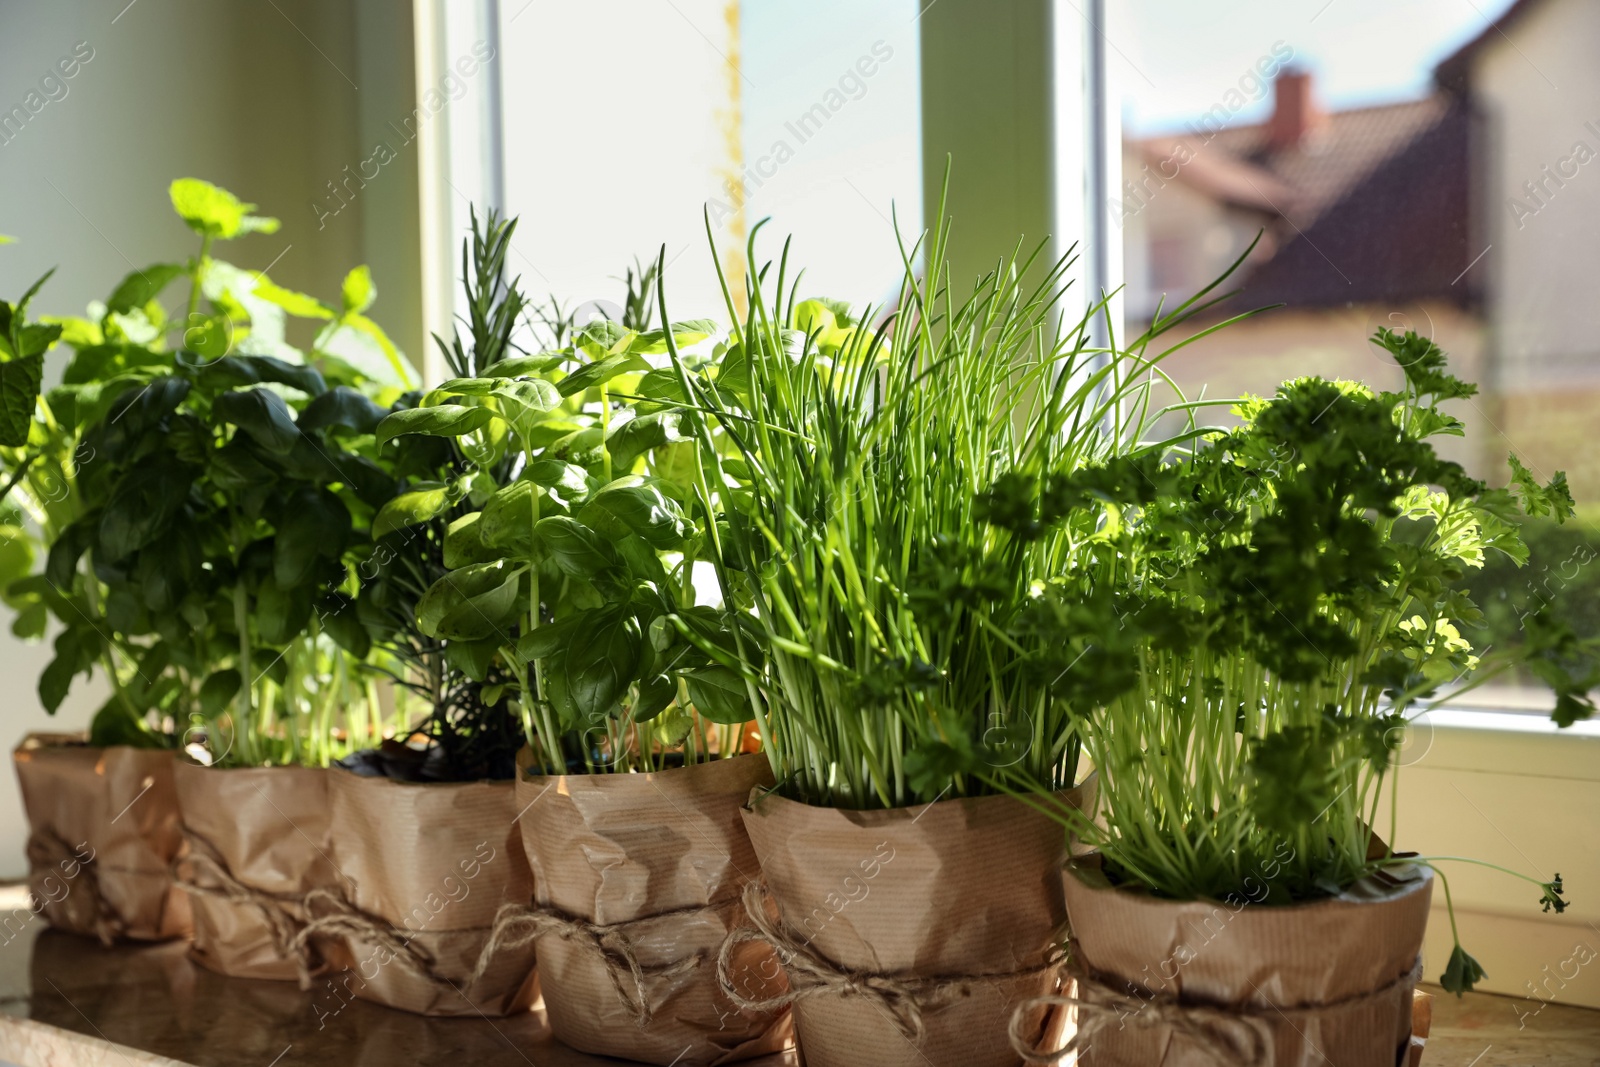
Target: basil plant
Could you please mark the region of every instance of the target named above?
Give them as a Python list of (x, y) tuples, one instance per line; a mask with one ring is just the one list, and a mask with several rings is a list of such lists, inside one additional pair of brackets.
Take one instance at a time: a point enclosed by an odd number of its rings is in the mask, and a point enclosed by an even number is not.
[[(356, 565), (368, 549), (370, 519), (395, 492), (395, 480), (378, 464), (374, 428), (412, 376), (402, 356), (366, 313), (377, 295), (366, 267), (347, 275), (338, 304), (325, 304), (212, 256), (216, 242), (276, 230), (278, 223), (210, 183), (184, 178), (170, 188), (174, 209), (201, 240), (194, 259), (135, 270), (85, 316), (54, 323), (71, 352), (59, 385), (39, 402), (24, 458), (50, 464), (63, 487), (53, 505), (45, 572), (11, 588), (37, 597), (62, 623), (53, 658), (40, 680), (40, 698), (53, 712), (78, 676), (101, 666), (113, 692), (91, 728), (97, 743), (174, 744), (193, 738), (212, 759), (246, 764), (325, 761), (381, 728), (373, 676), (361, 667), (371, 642), (355, 611)], [(319, 324), (309, 355), (286, 340), (291, 316)], [(187, 283), (184, 315), (171, 317), (161, 296)]]
[[(489, 699), (514, 692), (536, 771), (627, 771), (730, 754), (740, 749), (744, 724), (752, 717), (743, 680), (731, 670), (737, 615), (721, 606), (696, 602), (694, 563), (706, 556), (706, 529), (691, 518), (701, 473), (697, 448), (683, 422), (691, 415), (670, 399), (676, 378), (665, 365), (669, 330), (649, 327), (648, 295), (631, 290), (623, 321), (599, 320), (577, 327), (559, 321), (552, 346), (530, 354), (508, 345), (495, 348), (494, 359), (468, 361), (459, 343), (445, 355), (459, 375), (385, 418), (376, 429), (380, 444), (419, 436), (450, 439), (471, 463), (448, 484), (428, 484), (403, 491), (378, 516), (381, 529), (419, 526), (449, 517), (441, 554), (446, 571), (415, 602), (416, 627), (445, 646), (449, 660), (489, 688)], [(670, 325), (671, 340), (680, 348), (712, 347), (715, 323), (691, 320)]]

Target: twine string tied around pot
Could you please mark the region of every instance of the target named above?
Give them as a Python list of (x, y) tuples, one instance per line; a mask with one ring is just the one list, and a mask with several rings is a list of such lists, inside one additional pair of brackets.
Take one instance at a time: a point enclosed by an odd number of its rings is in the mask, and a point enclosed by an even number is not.
[[(973, 987), (1006, 983), (1033, 977), (1041, 978), (1058, 970), (1061, 961), (1049, 955), (1042, 965), (1009, 972), (923, 978), (878, 974), (843, 967), (812, 949), (809, 940), (801, 941), (792, 936), (767, 913), (764, 887), (758, 882), (747, 883), (742, 898), (749, 925), (742, 924), (731, 930), (718, 952), (717, 971), (721, 990), (735, 1005), (747, 1011), (768, 1012), (782, 1009), (801, 1001), (819, 996), (864, 997), (876, 1003), (909, 1041), (919, 1044), (927, 1037), (925, 1015), (971, 995)], [(787, 991), (769, 996), (748, 997), (739, 991), (731, 971), (733, 953), (741, 943), (763, 941), (776, 951), (790, 986)]]
[(697, 969), (704, 960), (700, 952), (665, 965), (644, 965), (638, 958), (629, 932), (642, 924), (664, 918), (693, 915), (717, 910), (718, 905), (696, 906), (657, 913), (622, 922), (604, 925), (591, 923), (544, 905), (507, 903), (497, 911), (490, 936), (481, 951), (471, 979), (479, 979), (499, 953), (523, 948), (547, 934), (584, 948), (600, 958), (619, 1002), (627, 1009), (641, 1029), (653, 1020), (655, 1011), (646, 983), (676, 979)]
[(464, 987), (437, 973), (435, 961), (410, 933), (358, 908), (337, 890), (326, 887), (316, 887), (300, 898), (307, 918), (291, 942), (291, 951), (298, 954), (307, 952), (311, 937), (319, 936), (340, 936), (378, 949), (441, 993), (453, 993), (465, 996)]
[[(1377, 989), (1327, 1003), (1285, 1008), (1248, 1005), (1222, 1006), (1182, 1002), (1172, 994), (1139, 995), (1126, 987), (1120, 989), (1085, 965), (1076, 941), (1069, 945), (1065, 973), (1077, 983), (1077, 996), (1061, 994), (1028, 998), (1014, 1009), (1009, 1029), (1011, 1047), (1031, 1067), (1051, 1067), (1070, 1053), (1091, 1046), (1095, 1035), (1111, 1025), (1150, 1028), (1165, 1027), (1203, 1053), (1218, 1067), (1274, 1067), (1271, 1019), (1279, 1016), (1298, 1026), (1296, 1020), (1391, 996), (1403, 984), (1415, 985), (1423, 973), (1420, 955), (1409, 972)], [(1078, 1030), (1060, 1049), (1039, 1048), (1026, 1034), (1037, 1009), (1044, 1007), (1076, 1007)]]
[[(65, 870), (65, 864), (75, 864), (79, 869), (71, 880), (81, 886), (88, 900), (95, 934), (102, 943), (108, 947), (127, 932), (127, 922), (101, 891), (98, 874), (100, 868), (98, 856), (83, 857), (53, 828), (41, 825), (31, 833), (26, 845), (26, 855), (31, 867), (36, 870), (49, 869)], [(137, 874), (142, 872), (128, 870), (123, 873)]]
[[(295, 965), (301, 988), (306, 989), (319, 970), (310, 942), (298, 936), (306, 924), (294, 914), (295, 910), (305, 911), (306, 895), (271, 892), (242, 882), (234, 875), (217, 846), (186, 825), (184, 835), (189, 847), (187, 855), (180, 856), (172, 865), (174, 884), (189, 893), (224, 900), (238, 907), (254, 907), (262, 916), (268, 927), (273, 947), (280, 957), (291, 960)], [(190, 877), (184, 877), (182, 870), (186, 863), (190, 868)]]

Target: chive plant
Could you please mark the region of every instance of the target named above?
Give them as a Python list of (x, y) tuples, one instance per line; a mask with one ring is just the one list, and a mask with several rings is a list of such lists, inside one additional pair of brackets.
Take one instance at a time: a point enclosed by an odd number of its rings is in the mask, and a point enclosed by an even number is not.
[[(1058, 526), (1096, 531), (1075, 561), (1077, 581), (1047, 592), (1019, 620), (1014, 636), (1039, 652), (1031, 671), (1079, 713), (1073, 724), (1099, 774), (1099, 819), (1057, 805), (1060, 818), (1102, 853), (1111, 878), (1175, 900), (1244, 897), (1279, 904), (1333, 895), (1385, 867), (1447, 859), (1398, 855), (1373, 836), (1380, 828), (1396, 839), (1399, 766), (1394, 758), (1409, 718), (1436, 696), (1480, 685), (1521, 658), (1557, 690), (1556, 720), (1563, 726), (1590, 714), (1593, 678), (1569, 673), (1577, 640), (1562, 624), (1534, 617), (1524, 650), (1480, 659), (1463, 633), (1482, 617), (1457, 583), (1492, 552), (1526, 560), (1513, 520), (1519, 511), (1565, 519), (1573, 507), (1562, 475), (1543, 487), (1512, 457), (1514, 491), (1489, 489), (1437, 455), (1428, 438), (1462, 429), (1439, 405), (1476, 391), (1446, 373), (1443, 354), (1425, 338), (1380, 330), (1374, 340), (1396, 356), (1406, 383), (1398, 393), (1312, 378), (1285, 383), (1271, 399), (1247, 398), (1234, 409), (1242, 425), (1175, 448), (1155, 443), (1074, 471), (1052, 471), (1041, 509), (1004, 478), (987, 492), (992, 520), (1023, 536)], [(1453, 991), (1467, 990), (1482, 972), (1458, 942), (1442, 983)], [(1564, 909), (1560, 875), (1538, 884), (1545, 909)]]
[[(1154, 336), (1209, 306), (1197, 296), (1123, 351), (1094, 347), (1089, 329), (1104, 303), (1075, 318), (1061, 311), (1070, 259), (1046, 262), (1040, 249), (1006, 257), (969, 292), (957, 291), (945, 259), (948, 222), (914, 248), (901, 247), (904, 276), (894, 308), (859, 313), (832, 301), (801, 301), (785, 247), (774, 276), (770, 266), (747, 279), (742, 320), (722, 279), (734, 330), (715, 370), (677, 363), (685, 419), (703, 441), (694, 482), (727, 602), (750, 606), (760, 632), (733, 649), (781, 790), (809, 803), (851, 808), (889, 808), (1000, 791), (1014, 777), (1061, 789), (1075, 782), (1079, 752), (1070, 706), (1027, 667), (1045, 651), (1014, 625), (1044, 586), (1071, 572), (1081, 534), (1060, 525), (1025, 536), (986, 517), (984, 492), (1008, 472), (1018, 479), (1104, 460), (1157, 418), (1150, 401), (1160, 359), (1147, 351)], [(1037, 507), (1036, 493), (1010, 505)]]

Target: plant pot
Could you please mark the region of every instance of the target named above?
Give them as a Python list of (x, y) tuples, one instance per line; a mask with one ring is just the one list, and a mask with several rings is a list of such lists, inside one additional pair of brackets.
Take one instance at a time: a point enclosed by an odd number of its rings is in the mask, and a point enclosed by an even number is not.
[[(657, 1064), (724, 1064), (777, 1051), (792, 1043), (787, 1012), (743, 1012), (721, 993), (716, 978), (717, 950), (742, 915), (741, 892), (760, 872), (739, 813), (751, 789), (772, 782), (766, 757), (745, 755), (656, 773), (533, 777), (517, 782), (523, 839), (534, 875), (535, 907), (507, 917), (512, 929), (534, 940), (550, 1028), (561, 1042), (585, 1052)], [(739, 961), (761, 975), (762, 991), (782, 991), (782, 980), (770, 949), (751, 944)]]
[(351, 996), (421, 1014), (447, 1016), (504, 1016), (529, 1010), (538, 995), (531, 948), (498, 951), (481, 975), (473, 972), (501, 905), (528, 900), (532, 884), (516, 823), (517, 807), (513, 782), (409, 783), (332, 768), (327, 772), (331, 832), (329, 852), (338, 888), (313, 890), (305, 900), (309, 920), (300, 938), (328, 938), (323, 951), (334, 976), (314, 986), (314, 1009), (319, 1015), (338, 1011)]
[(188, 849), (177, 870), (194, 912), (193, 958), (207, 968), (231, 977), (302, 981), (306, 985), (315, 962), (307, 944), (294, 944), (305, 920), (304, 896), (315, 888), (335, 885), (335, 872), (329, 857), (330, 815), (326, 770), (301, 766), (219, 769), (178, 761), (174, 775)]
[(12, 754), (31, 830), (27, 848), (33, 906), (57, 929), (99, 937), (106, 945), (118, 940), (158, 941), (188, 936), (191, 926), (189, 900), (173, 883), (170, 866), (183, 844), (173, 773), (174, 758), (170, 751), (118, 746), (100, 749), (86, 745), (81, 735), (29, 734)]
[[(1057, 980), (1051, 951), (1065, 917), (1058, 876), (1068, 837), (1059, 822), (1020, 801), (1006, 796), (943, 800), (913, 808), (866, 811), (814, 807), (775, 795), (753, 796), (743, 815), (776, 908), (776, 920), (769, 911), (762, 937), (777, 943), (790, 981), (799, 1046), (809, 1067), (1013, 1067), (1018, 1060), (1007, 1044), (1006, 1026), (1015, 1004), (1053, 989)], [(1059, 797), (1080, 808), (1092, 800), (1092, 780)], [(1030, 1030), (1042, 1029), (1045, 1012), (1039, 1009)]]
[(1407, 1062), (1411, 1036), (1414, 988), (1420, 975), (1420, 951), (1431, 904), (1432, 872), (1419, 867), (1404, 880), (1369, 878), (1334, 898), (1288, 906), (1253, 905), (1247, 895), (1230, 902), (1164, 900), (1109, 884), (1095, 856), (1071, 862), (1063, 877), (1068, 910), (1077, 947), (1071, 971), (1080, 976), (1076, 997), (1095, 1006), (1077, 1008), (1085, 1067), (1209, 1067), (1222, 1062), (1250, 1067), (1320, 1067), (1325, 1063), (1386, 1067)]

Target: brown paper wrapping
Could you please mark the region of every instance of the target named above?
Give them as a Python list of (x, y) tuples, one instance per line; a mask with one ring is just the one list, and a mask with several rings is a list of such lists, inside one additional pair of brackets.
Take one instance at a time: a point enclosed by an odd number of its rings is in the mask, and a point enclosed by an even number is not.
[(175, 779), (189, 855), (178, 863), (179, 877), (195, 888), (188, 893), (194, 913), (193, 958), (211, 970), (234, 977), (295, 981), (308, 967), (292, 949), (290, 939), (304, 923), (303, 895), (316, 887), (334, 885), (336, 876), (329, 854), (330, 817), (326, 769), (299, 766), (219, 769), (178, 761)]
[[(1253, 905), (1244, 897), (1233, 903), (1166, 900), (1111, 887), (1092, 857), (1073, 861), (1063, 875), (1068, 910), (1082, 965), (1103, 983), (1144, 1000), (1152, 994), (1178, 998), (1178, 1004), (1240, 1009), (1266, 1031), (1272, 1067), (1321, 1067), (1326, 1063), (1384, 1067), (1405, 1063), (1412, 1030), (1414, 978), (1431, 902), (1432, 874), (1423, 867), (1415, 878), (1396, 885), (1370, 878), (1334, 898), (1291, 906)], [(1216, 1067), (1215, 1057), (1201, 1050), (1194, 1038), (1162, 1023), (1127, 1017), (1126, 1005), (1087, 1036), (1092, 1046), (1082, 1060), (1086, 1067)], [(1108, 998), (1091, 988), (1077, 994), (1090, 1002), (1105, 1003)]]
[[(718, 948), (742, 914), (740, 895), (745, 885), (759, 877), (759, 867), (739, 814), (751, 789), (772, 783), (771, 770), (765, 756), (745, 755), (658, 773), (535, 777), (517, 782), (523, 840), (533, 872), (538, 905), (597, 926), (629, 924), (619, 931), (648, 975), (643, 985), (653, 1017), (641, 1028), (637, 1014), (620, 1000), (604, 959), (591, 944), (546, 933), (537, 939), (539, 972), (551, 1028), (560, 1041), (582, 1051), (657, 1064), (725, 1064), (778, 1051), (792, 1041), (787, 1013), (752, 1013), (739, 1010), (719, 991), (715, 965)], [(782, 977), (768, 947), (750, 944), (738, 960), (761, 990), (783, 991)]]
[(170, 865), (183, 846), (170, 751), (127, 747), (95, 748), (85, 744), (81, 735), (29, 734), (13, 754), (31, 834), (28, 845), (30, 888), (46, 919), (57, 929), (97, 936), (107, 943), (117, 940), (164, 940), (188, 936), (191, 926), (188, 898), (172, 884)]
[[(846, 972), (925, 985), (947, 977), (946, 993), (919, 1011), (924, 1032), (920, 1043), (906, 1036), (886, 1005), (871, 996), (823, 994), (794, 1003), (799, 1046), (809, 1067), (1014, 1067), (1018, 1059), (1008, 1046), (1007, 1029), (1014, 1004), (1054, 989), (1057, 978), (1046, 968), (1065, 916), (1058, 877), (1068, 838), (1060, 823), (1021, 801), (1005, 796), (944, 800), (914, 808), (861, 811), (809, 806), (775, 795), (755, 796), (743, 815), (786, 934)], [(1092, 795), (1092, 781), (1060, 796), (1066, 802), (1082, 808)], [(1042, 1009), (1032, 1028), (1043, 1028)]]
[[(518, 808), (512, 782), (413, 783), (365, 777), (337, 768), (328, 770), (331, 856), (341, 894), (309, 902), (313, 929), (332, 921), (328, 959), (335, 974), (328, 979), (347, 995), (426, 1015), (504, 1016), (528, 1010), (539, 996), (531, 947), (500, 952), (477, 981), (469, 981), (498, 909), (506, 903), (526, 903), (533, 889), (516, 821)], [(329, 992), (328, 1011), (341, 1002)], [(327, 983), (313, 983), (314, 993)]]

